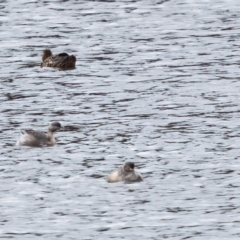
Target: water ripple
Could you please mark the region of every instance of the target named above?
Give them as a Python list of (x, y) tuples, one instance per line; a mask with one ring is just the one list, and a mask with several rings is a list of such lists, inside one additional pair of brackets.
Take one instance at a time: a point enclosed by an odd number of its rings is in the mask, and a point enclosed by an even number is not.
[[(142, 0), (136, 1), (126, 0), (90, 1), (60, 0), (44, 1), (2, 1), (0, 3), (1, 14), (1, 96), (1, 163), (0, 167), (1, 179), (0, 193), (1, 197), (0, 238), (33, 239), (40, 237), (46, 239), (101, 239), (207, 239), (238, 239), (240, 234), (237, 226), (239, 221), (238, 172), (240, 155), (238, 149), (240, 111), (238, 106), (240, 87), (239, 79), (238, 28), (239, 4), (232, 0), (197, 1)], [(50, 121), (60, 121), (64, 129), (56, 134), (58, 143), (55, 147), (37, 148), (19, 147), (14, 144), (24, 128), (46, 129)], [(76, 70), (68, 71), (40, 67), (42, 50), (49, 48), (55, 53), (69, 52), (77, 56)], [(144, 182), (135, 184), (106, 184), (106, 176), (127, 161), (134, 161), (137, 169), (143, 176)]]

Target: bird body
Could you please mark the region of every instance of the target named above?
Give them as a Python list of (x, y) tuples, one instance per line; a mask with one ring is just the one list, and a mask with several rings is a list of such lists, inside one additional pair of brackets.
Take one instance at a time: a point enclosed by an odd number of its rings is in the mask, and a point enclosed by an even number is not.
[(73, 69), (75, 68), (76, 58), (74, 55), (69, 56), (67, 53), (62, 53), (55, 55), (52, 54), (51, 50), (47, 49), (46, 48), (43, 52), (42, 59), (41, 67), (51, 67), (58, 68), (64, 70), (68, 70)]
[(107, 181), (110, 183), (122, 181), (122, 179), (119, 175), (118, 171), (116, 171), (112, 173), (108, 176)]
[(116, 171), (110, 174), (107, 179), (107, 182), (111, 183), (123, 181), (126, 183), (130, 183), (143, 181), (143, 179), (141, 175), (134, 170), (134, 163), (128, 162), (127, 162)]
[(55, 132), (61, 128), (61, 124), (58, 122), (54, 122), (49, 125), (48, 132), (46, 133), (38, 131), (30, 130), (31, 129), (25, 130), (22, 133), (22, 134), (17, 142), (17, 145), (20, 146), (43, 147), (41, 146), (52, 146), (56, 144), (56, 141), (54, 136), (54, 132)]

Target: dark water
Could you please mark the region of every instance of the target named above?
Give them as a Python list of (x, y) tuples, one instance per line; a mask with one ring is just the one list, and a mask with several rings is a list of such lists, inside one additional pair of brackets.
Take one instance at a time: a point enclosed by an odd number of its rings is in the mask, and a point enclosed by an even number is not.
[[(240, 26), (240, 2), (235, 0), (189, 1), (174, 0), (64, 1), (11, 1), (0, 1), (0, 69), (1, 153), (0, 170), (0, 239), (158, 239), (240, 239), (240, 205), (240, 153), (239, 149), (240, 135), (240, 56), (239, 52)], [(22, 129), (29, 128), (45, 130), (50, 121), (60, 121), (66, 130), (57, 133), (58, 145), (51, 148), (21, 148), (14, 145)], [(60, 71), (49, 68), (40, 68), (41, 54), (44, 48), (50, 48), (55, 53), (66, 52), (77, 56), (77, 69), (70, 71)], [(136, 184), (106, 184), (106, 176), (126, 161), (134, 161), (145, 182)]]

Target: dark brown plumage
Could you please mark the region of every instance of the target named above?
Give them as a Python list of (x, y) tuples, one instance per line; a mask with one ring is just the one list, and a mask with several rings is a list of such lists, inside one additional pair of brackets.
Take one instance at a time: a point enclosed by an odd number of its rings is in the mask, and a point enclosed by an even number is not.
[(58, 68), (62, 70), (67, 70), (74, 69), (75, 67), (76, 61), (76, 57), (73, 55), (70, 56), (66, 53), (62, 53), (55, 55), (52, 54), (51, 50), (47, 49), (46, 48), (43, 52), (42, 59), (41, 67), (51, 67)]

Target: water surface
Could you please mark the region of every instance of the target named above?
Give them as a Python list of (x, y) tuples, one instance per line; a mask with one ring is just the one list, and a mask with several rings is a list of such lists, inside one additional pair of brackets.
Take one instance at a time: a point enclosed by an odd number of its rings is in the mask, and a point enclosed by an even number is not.
[[(0, 55), (1, 80), (0, 91), (1, 132), (0, 191), (0, 238), (7, 239), (201, 239), (239, 239), (239, 210), (240, 204), (239, 189), (240, 155), (239, 151), (240, 123), (239, 39), (240, 3), (233, 0), (193, 1), (167, 0), (71, 1), (32, 1), (28, 0), (14, 1), (0, 1), (1, 48)], [(60, 121), (65, 128), (57, 134), (58, 145), (46, 148), (31, 148), (14, 146), (23, 128), (46, 130), (50, 121)], [(77, 56), (77, 69), (70, 71), (60, 71), (49, 68), (40, 68), (41, 52), (48, 47), (55, 53), (66, 52)], [(106, 176), (127, 161), (132, 161), (144, 178), (144, 182), (135, 184), (106, 184)]]

